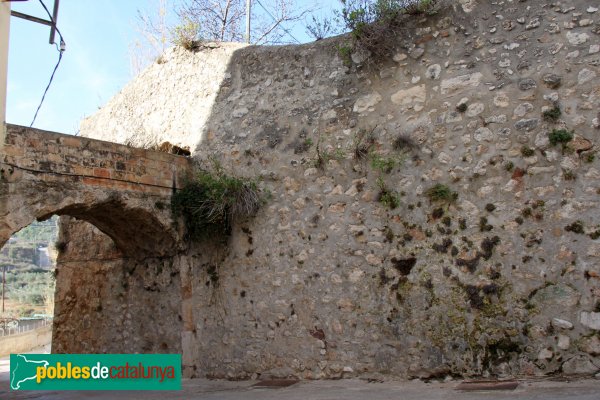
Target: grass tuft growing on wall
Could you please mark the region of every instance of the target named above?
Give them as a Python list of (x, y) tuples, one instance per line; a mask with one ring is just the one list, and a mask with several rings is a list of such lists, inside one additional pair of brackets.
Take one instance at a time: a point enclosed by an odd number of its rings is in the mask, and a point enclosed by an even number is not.
[(441, 201), (442, 202), (446, 202), (450, 203), (456, 201), (458, 198), (458, 193), (451, 190), (447, 185), (441, 184), (437, 184), (432, 187), (428, 189), (425, 193), (429, 200), (433, 202)]
[(172, 196), (171, 207), (174, 217), (183, 217), (189, 236), (194, 239), (199, 239), (216, 235), (226, 235), (230, 233), (232, 223), (237, 220), (253, 216), (263, 203), (263, 199), (255, 181), (231, 176), (226, 174), (219, 168), (216, 172), (202, 171), (198, 172), (195, 178), (189, 182)]
[(564, 129), (554, 129), (553, 131), (549, 133), (549, 139), (550, 143), (554, 146), (560, 143), (564, 145), (565, 144), (569, 142), (573, 139), (573, 132), (570, 132)]

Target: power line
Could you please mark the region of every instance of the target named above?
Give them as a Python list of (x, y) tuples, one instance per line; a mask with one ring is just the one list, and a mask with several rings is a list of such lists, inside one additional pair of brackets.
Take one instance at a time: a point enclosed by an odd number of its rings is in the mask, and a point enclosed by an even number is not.
[(57, 26), (56, 22), (46, 6), (42, 0), (38, 0), (46, 12), (48, 16), (60, 38), (60, 46), (58, 45), (56, 46), (59, 53), (59, 57), (57, 63), (54, 68), (47, 86), (44, 92), (41, 100), (38, 106), (32, 121), (29, 127), (32, 127), (36, 119), (45, 99), (47, 93), (53, 81), (56, 72), (62, 60), (63, 54), (66, 48), (66, 44), (60, 31)]
[(38, 106), (30, 126), (31, 127), (33, 126), (43, 103), (45, 99), (47, 93), (53, 81), (56, 71), (58, 68), (61, 62), (63, 53), (60, 50), (59, 55), (58, 61), (55, 66), (47, 86), (44, 92), (41, 100), (39, 105)]
[[(256, 0), (258, 4), (273, 20), (273, 21), (277, 23), (278, 21), (271, 13), (260, 1), (261, 0)], [(292, 35), (289, 30), (282, 26), (282, 29), (293, 39), (299, 44), (301, 44), (301, 42)]]

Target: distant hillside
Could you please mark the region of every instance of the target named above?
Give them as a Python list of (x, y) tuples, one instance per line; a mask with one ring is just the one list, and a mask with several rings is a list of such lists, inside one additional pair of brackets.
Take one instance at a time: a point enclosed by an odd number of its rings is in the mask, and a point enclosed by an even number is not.
[(36, 313), (53, 313), (54, 280), (53, 272), (56, 262), (56, 253), (54, 246), (58, 233), (58, 217), (54, 216), (49, 220), (41, 222), (35, 222), (15, 234), (4, 246), (0, 252), (0, 271), (6, 268), (6, 301), (5, 308), (10, 315), (17, 316), (26, 316)]
[(57, 225), (58, 217), (56, 216), (44, 222), (35, 222), (15, 234), (5, 245), (0, 252), (0, 266), (5, 265), (20, 268), (36, 267), (41, 268), (54, 268), (55, 255), (52, 255), (58, 232), (58, 227)]

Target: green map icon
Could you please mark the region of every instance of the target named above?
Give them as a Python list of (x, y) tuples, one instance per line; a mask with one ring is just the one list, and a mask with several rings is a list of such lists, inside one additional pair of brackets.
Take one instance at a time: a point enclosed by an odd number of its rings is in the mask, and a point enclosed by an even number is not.
[(11, 372), (10, 381), (11, 390), (19, 390), (22, 383), (31, 380), (36, 380), (37, 367), (47, 367), (50, 363), (45, 360), (33, 360), (31, 356), (20, 354), (11, 354), (10, 357)]

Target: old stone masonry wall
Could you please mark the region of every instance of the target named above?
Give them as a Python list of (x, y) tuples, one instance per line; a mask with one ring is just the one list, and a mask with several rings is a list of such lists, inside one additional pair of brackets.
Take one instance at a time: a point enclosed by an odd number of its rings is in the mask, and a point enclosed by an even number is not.
[[(237, 378), (272, 375), (315, 378), (387, 376), (408, 377), (501, 375), (594, 374), (600, 370), (600, 162), (596, 154), (600, 124), (600, 16), (597, 1), (489, 1), (459, 0), (436, 15), (407, 18), (405, 34), (396, 37), (396, 51), (380, 63), (356, 51), (349, 60), (341, 55), (349, 39), (341, 37), (302, 46), (270, 47), (213, 46), (194, 53), (175, 48), (124, 89), (120, 95), (83, 124), (83, 134), (135, 143), (190, 145), (199, 161), (215, 155), (232, 174), (259, 178), (272, 197), (254, 219), (237, 223), (225, 248), (197, 242), (179, 261), (181, 285), (182, 350), (186, 375)], [(155, 108), (182, 114), (177, 124), (135, 111)], [(203, 68), (216, 59), (221, 60), (218, 68)], [(185, 79), (176, 79), (179, 70), (185, 71)]]

